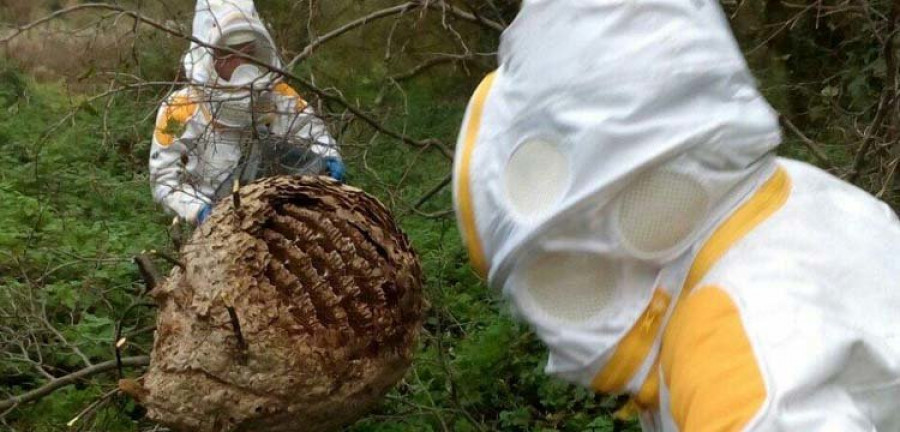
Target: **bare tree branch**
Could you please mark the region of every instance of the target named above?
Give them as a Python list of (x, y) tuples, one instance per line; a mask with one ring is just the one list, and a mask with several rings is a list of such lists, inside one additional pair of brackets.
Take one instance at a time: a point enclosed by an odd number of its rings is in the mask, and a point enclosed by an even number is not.
[(309, 57), (315, 49), (326, 42), (339, 36), (351, 30), (355, 29), (373, 21), (396, 14), (401, 14), (407, 11), (421, 6), (418, 1), (404, 3), (396, 6), (380, 10), (350, 22), (332, 31), (317, 37), (313, 40), (297, 55), (284, 67), (287, 69), (291, 69), (301, 61)]
[(458, 7), (452, 5), (444, 1), (426, 1), (427, 6), (434, 9), (444, 10), (459, 18), (481, 25), (498, 33), (502, 33), (505, 29), (505, 26), (497, 22), (485, 18), (481, 16), (477, 16)]
[(788, 118), (782, 115), (780, 118), (782, 124), (789, 130), (796, 135), (817, 159), (829, 169), (834, 167), (830, 160), (821, 148), (821, 145), (804, 135)]
[[(117, 363), (114, 359), (103, 363), (99, 363), (53, 380), (38, 388), (27, 392), (23, 394), (9, 398), (0, 402), (0, 410), (6, 410), (22, 404), (38, 400), (48, 395), (61, 388), (98, 374), (115, 370), (117, 367)], [(149, 365), (150, 360), (148, 356), (137, 356), (122, 358), (122, 365), (128, 367), (140, 367)]]
[[(439, 151), (449, 160), (453, 160), (453, 154), (439, 141), (435, 139), (416, 140), (385, 126), (371, 116), (343, 98), (324, 91), (309, 81), (298, 76), (282, 67), (277, 67), (226, 46), (219, 46), (206, 43), (191, 35), (186, 34), (132, 10), (129, 10), (117, 5), (105, 3), (92, 3), (74, 6), (57, 11), (30, 24), (22, 27), (23, 31), (40, 24), (73, 12), (92, 9), (116, 11), (166, 33), (195, 43), (204, 47), (217, 49), (234, 55), (292, 80), (323, 99), (334, 102), (344, 107), (355, 116), (377, 131), (414, 147), (423, 148), (435, 147)], [(0, 44), (8, 43), (16, 35), (21, 34), (21, 31), (0, 40)]]
[(0, 44), (6, 44), (23, 33), (36, 27), (73, 12), (86, 9), (92, 9), (97, 8), (92, 4), (87, 4), (85, 5), (79, 5), (66, 8), (59, 10), (27, 24), (19, 27), (12, 33), (0, 39)]
[(480, 56), (494, 55), (497, 53), (491, 53), (487, 54), (472, 54), (468, 55), (446, 54), (429, 59), (405, 72), (393, 75), (389, 78), (395, 81), (402, 81), (412, 78), (425, 71), (428, 70), (437, 65), (445, 63), (468, 62), (473, 60)]
[(898, 167), (898, 163), (900, 163), (900, 157), (893, 160), (889, 165), (889, 169), (888, 174), (883, 183), (882, 187), (879, 191), (875, 196), (879, 199), (884, 199), (894, 186), (894, 181)]
[(887, 33), (883, 47), (882, 55), (885, 60), (886, 70), (885, 84), (876, 114), (871, 125), (866, 129), (862, 143), (856, 154), (853, 165), (848, 176), (849, 182), (855, 182), (861, 173), (869, 149), (889, 112), (893, 110), (897, 100), (896, 88), (897, 84), (897, 68), (894, 50), (894, 43), (897, 21), (900, 16), (900, 2), (893, 1), (887, 26)]
[(45, 326), (56, 338), (71, 350), (79, 357), (80, 357), (86, 366), (92, 366), (93, 364), (90, 360), (76, 345), (71, 343), (65, 338), (63, 334), (58, 331), (46, 317), (46, 310), (45, 312), (46, 305), (42, 304), (42, 312), (40, 318)]
[(93, 412), (100, 406), (110, 399), (113, 396), (120, 392), (120, 389), (116, 388), (109, 391), (96, 400), (90, 404), (67, 423), (67, 427), (72, 427), (80, 420), (86, 416)]
[(429, 200), (440, 192), (445, 187), (450, 184), (452, 178), (452, 174), (449, 174), (443, 178), (440, 183), (427, 192), (414, 204), (413, 209), (419, 209), (423, 205)]
[(145, 282), (146, 288), (145, 292), (153, 291), (162, 281), (163, 279), (156, 267), (146, 254), (143, 253), (133, 258), (134, 262), (137, 266), (141, 275)]

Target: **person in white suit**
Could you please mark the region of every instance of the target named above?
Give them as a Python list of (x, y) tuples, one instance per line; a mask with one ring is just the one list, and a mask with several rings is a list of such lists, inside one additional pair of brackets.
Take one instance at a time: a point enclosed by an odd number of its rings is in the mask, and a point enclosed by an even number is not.
[(473, 265), (502, 294), (549, 348), (547, 372), (602, 393), (630, 394), (645, 431), (721, 432), (728, 431), (900, 431), (900, 221), (890, 208), (867, 193), (815, 167), (774, 155), (781, 138), (777, 115), (760, 94), (716, 0), (524, 0), (520, 14), (502, 36), (498, 69), (483, 81), (470, 102), (457, 145), (453, 182), (456, 213)]
[[(250, 61), (247, 56), (276, 69), (283, 67), (273, 40), (260, 18), (252, 0), (198, 0), (191, 33), (201, 43), (193, 42), (183, 60), (183, 67), (190, 84), (170, 94), (159, 109), (152, 141), (149, 165), (154, 198), (182, 219), (199, 224), (208, 216), (212, 205), (233, 180), (252, 179), (260, 170), (259, 163), (262, 154), (276, 152), (305, 162), (298, 173), (326, 174), (343, 181), (345, 169), (336, 143), (322, 120), (298, 93), (269, 68)], [(283, 142), (305, 142), (308, 155), (287, 144), (278, 149), (257, 149), (252, 144), (260, 141), (259, 134), (283, 138)]]

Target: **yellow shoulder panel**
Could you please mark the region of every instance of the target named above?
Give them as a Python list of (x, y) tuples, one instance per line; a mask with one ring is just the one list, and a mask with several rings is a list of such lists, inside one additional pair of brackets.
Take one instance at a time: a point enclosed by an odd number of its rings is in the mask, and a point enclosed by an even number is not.
[(702, 287), (684, 299), (667, 326), (662, 344), (661, 363), (665, 383), (669, 390), (670, 411), (681, 432), (737, 432), (743, 430), (763, 406), (767, 396), (764, 380), (742, 322), (738, 309), (727, 293), (717, 287)]
[(166, 147), (170, 145), (174, 141), (176, 137), (182, 134), (188, 121), (196, 112), (199, 104), (188, 95), (179, 92), (166, 102), (162, 116), (158, 119), (155, 130), (154, 135), (157, 141), (161, 146)]
[(292, 99), (296, 100), (295, 110), (298, 112), (302, 111), (306, 108), (308, 104), (299, 94), (293, 87), (284, 82), (280, 82), (274, 86), (273, 91), (278, 95)]

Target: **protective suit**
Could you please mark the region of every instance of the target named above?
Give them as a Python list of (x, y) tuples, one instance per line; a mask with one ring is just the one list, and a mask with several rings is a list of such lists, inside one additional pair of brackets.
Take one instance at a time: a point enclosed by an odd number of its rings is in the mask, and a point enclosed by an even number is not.
[(274, 42), (259, 17), (252, 0), (198, 0), (193, 23), (193, 36), (202, 43), (193, 42), (183, 60), (184, 71), (191, 84), (170, 94), (159, 109), (151, 147), (150, 174), (155, 199), (185, 220), (198, 222), (217, 198), (229, 191), (233, 180), (249, 181), (262, 174), (261, 162), (274, 158), (291, 158), (295, 173), (319, 173), (343, 171), (337, 146), (323, 122), (297, 92), (266, 68), (241, 60), (241, 65), (229, 70), (230, 76), (219, 76), (216, 61), (234, 61), (233, 53), (218, 53), (207, 45), (249, 47), (247, 55), (280, 69), (282, 63), (276, 51)]
[(458, 221), (474, 267), (509, 300), (515, 312), (530, 325), (549, 349), (547, 372), (601, 392), (630, 394), (646, 431), (900, 431), (900, 314), (900, 223), (889, 207), (860, 190), (812, 166), (773, 155), (781, 137), (776, 114), (760, 94), (716, 0), (524, 0), (519, 16), (502, 36), (498, 69), (484, 80), (469, 103), (457, 146), (453, 184)]

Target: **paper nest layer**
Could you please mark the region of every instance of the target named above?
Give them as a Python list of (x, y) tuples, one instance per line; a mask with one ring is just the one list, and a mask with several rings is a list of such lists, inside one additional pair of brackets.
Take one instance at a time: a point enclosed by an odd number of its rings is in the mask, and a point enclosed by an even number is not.
[(181, 252), (184, 269), (176, 267), (166, 281), (151, 293), (160, 306), (150, 368), (140, 388), (127, 390), (147, 408), (147, 417), (179, 431), (326, 431), (338, 429), (363, 415), (403, 376), (410, 363), (423, 312), (422, 274), (416, 255), (384, 206), (362, 191), (319, 177), (272, 177), (241, 188), (237, 198), (223, 199)]

